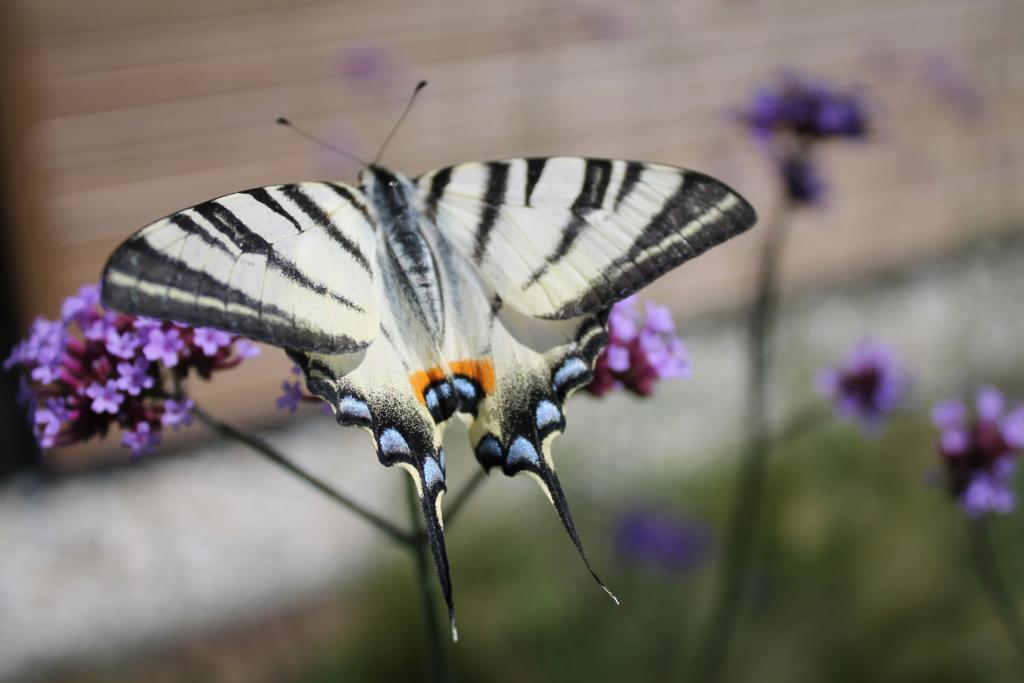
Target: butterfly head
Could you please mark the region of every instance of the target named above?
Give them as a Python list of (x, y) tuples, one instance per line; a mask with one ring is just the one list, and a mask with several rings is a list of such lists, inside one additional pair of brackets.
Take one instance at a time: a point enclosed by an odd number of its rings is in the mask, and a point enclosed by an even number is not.
[(415, 187), (411, 180), (405, 176), (391, 171), (381, 166), (374, 164), (370, 164), (361, 171), (358, 178), (359, 184), (364, 193), (378, 213), (384, 213), (393, 215), (408, 214), (410, 207), (414, 206)]

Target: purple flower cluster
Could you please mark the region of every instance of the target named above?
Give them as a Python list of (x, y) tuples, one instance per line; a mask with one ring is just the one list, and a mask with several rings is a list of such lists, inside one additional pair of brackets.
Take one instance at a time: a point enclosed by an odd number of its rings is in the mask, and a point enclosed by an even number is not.
[(866, 105), (860, 93), (854, 90), (844, 90), (836, 88), (823, 79), (792, 71), (782, 73), (777, 83), (770, 86), (758, 88), (747, 108), (740, 113), (740, 118), (758, 137), (766, 139), (781, 135), (789, 135), (807, 140), (834, 138), (860, 139), (868, 135), (869, 125)]
[(675, 335), (675, 326), (670, 311), (665, 307), (649, 302), (645, 303), (643, 321), (637, 309), (635, 295), (614, 304), (609, 314), (609, 343), (596, 361), (593, 381), (586, 387), (591, 393), (600, 396), (614, 389), (626, 389), (642, 396), (650, 395), (657, 380), (688, 376), (692, 370), (683, 342)]
[(854, 346), (838, 366), (824, 368), (818, 375), (817, 384), (819, 391), (833, 403), (836, 414), (843, 418), (858, 421), (867, 431), (874, 431), (880, 428), (886, 417), (903, 406), (908, 398), (910, 386), (910, 378), (891, 347), (872, 339), (865, 339)]
[(786, 72), (773, 85), (757, 89), (748, 104), (732, 115), (769, 149), (787, 197), (796, 205), (819, 204), (825, 196), (826, 185), (812, 158), (812, 149), (821, 141), (838, 139), (859, 140), (866, 138), (870, 130), (869, 111), (861, 92), (851, 89), (838, 89), (822, 79), (795, 72)]
[(984, 387), (976, 393), (973, 413), (961, 398), (951, 398), (936, 403), (932, 410), (932, 421), (940, 431), (937, 447), (945, 467), (951, 492), (965, 512), (972, 517), (992, 512), (1005, 514), (1016, 508), (1016, 496), (1010, 485), (1017, 459), (1024, 450), (1024, 406), (1020, 405), (1008, 409), (1004, 395), (995, 387)]
[(673, 514), (648, 510), (632, 510), (620, 516), (615, 525), (614, 546), (618, 555), (632, 564), (662, 571), (683, 573), (692, 570), (708, 557), (712, 543), (710, 530), (704, 525), (692, 519)]
[(122, 429), (122, 442), (136, 457), (151, 452), (159, 442), (162, 427), (177, 429), (191, 423), (193, 403), (188, 397), (176, 397), (168, 390), (169, 382), (182, 380), (192, 372), (208, 379), (213, 372), (231, 368), (260, 351), (251, 342), (218, 330), (190, 326), (116, 313), (101, 306), (98, 285), (86, 285), (62, 303), (60, 320), (36, 319), (31, 325), (28, 337), (16, 346), (4, 364), (4, 369), (17, 368), (23, 372), (21, 396), (40, 447), (46, 449), (73, 444), (97, 436), (105, 436), (114, 423)]

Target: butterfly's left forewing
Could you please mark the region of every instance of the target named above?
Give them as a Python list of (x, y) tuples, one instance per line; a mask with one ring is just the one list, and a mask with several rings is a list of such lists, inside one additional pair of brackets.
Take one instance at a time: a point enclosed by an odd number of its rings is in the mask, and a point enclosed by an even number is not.
[(123, 312), (218, 328), (289, 349), (334, 352), (353, 351), (367, 346), (377, 335), (379, 313), (375, 263), (376, 243), (375, 228), (358, 189), (338, 184), (313, 182), (259, 188), (226, 195), (183, 210), (146, 226), (118, 248), (109, 259), (103, 275), (102, 293), (104, 304)]

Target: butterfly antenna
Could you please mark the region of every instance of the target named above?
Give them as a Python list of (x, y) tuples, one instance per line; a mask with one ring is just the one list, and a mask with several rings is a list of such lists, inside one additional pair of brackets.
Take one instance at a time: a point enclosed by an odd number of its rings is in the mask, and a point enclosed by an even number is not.
[(300, 128), (285, 117), (277, 117), (276, 123), (290, 129), (305, 138), (325, 148), (354, 161), (365, 167), (369, 165), (362, 159), (350, 153), (331, 145)]
[(416, 86), (403, 112), (382, 144), (373, 162), (373, 166), (377, 164), (385, 149), (392, 139), (408, 114), (420, 91), (427, 86), (427, 80), (420, 80)]

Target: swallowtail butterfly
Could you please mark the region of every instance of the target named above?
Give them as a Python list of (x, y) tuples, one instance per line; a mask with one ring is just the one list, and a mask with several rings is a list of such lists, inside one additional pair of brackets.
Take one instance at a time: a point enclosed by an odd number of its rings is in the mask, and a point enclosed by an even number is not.
[(115, 250), (104, 270), (103, 303), (119, 311), (226, 330), (285, 349), (303, 370), (308, 390), (330, 404), (340, 425), (356, 425), (371, 432), (381, 464), (405, 468), (415, 482), (438, 575), (454, 628), (452, 594), (443, 532), (441, 498), (446, 489), (446, 465), (441, 433), (455, 415), (468, 423), (471, 445), (481, 466), (511, 475), (529, 473), (540, 485), (589, 569), (551, 458), (551, 442), (565, 427), (563, 404), (571, 393), (591, 381), (594, 362), (606, 343), (606, 313), (611, 306), (675, 267), (750, 227), (757, 219), (751, 206), (723, 183), (697, 172), (662, 164), (571, 157), (509, 159), (444, 167), (412, 179), (373, 164), (363, 168), (356, 187), (329, 181), (267, 186), (219, 197), (171, 215), (145, 227)]

